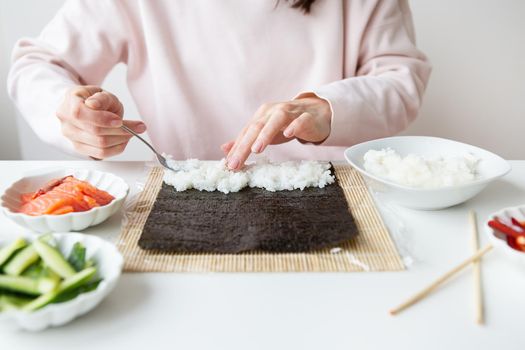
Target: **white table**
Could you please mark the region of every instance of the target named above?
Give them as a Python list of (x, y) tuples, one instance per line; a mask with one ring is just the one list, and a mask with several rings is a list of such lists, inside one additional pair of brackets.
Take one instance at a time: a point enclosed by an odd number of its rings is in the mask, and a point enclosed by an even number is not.
[[(471, 254), (467, 211), (475, 208), (481, 225), (489, 213), (502, 207), (525, 203), (525, 161), (513, 161), (513, 171), (503, 179), (492, 184), (476, 198), (460, 206), (440, 211), (416, 211), (388, 205), (384, 212), (392, 229), (400, 230), (402, 248), (414, 261), (405, 272), (362, 273), (236, 274), (146, 273), (124, 274), (115, 290), (97, 309), (65, 326), (38, 333), (12, 332), (0, 329), (0, 349), (148, 349), (159, 348), (182, 349), (493, 349), (525, 349), (525, 268), (513, 265), (496, 252), (491, 252), (483, 261), (483, 274), (486, 303), (486, 324), (481, 326), (474, 324), (472, 274), (468, 269), (429, 297), (394, 318), (387, 311), (455, 264)], [(135, 162), (23, 162), (0, 161), (0, 192), (27, 170), (52, 166), (79, 166), (113, 172), (128, 181), (135, 191), (135, 181), (144, 175), (144, 164)], [(113, 240), (119, 235), (120, 217), (115, 216), (106, 223), (85, 232)], [(4, 217), (0, 217), (1, 234), (17, 234), (23, 230)], [(487, 242), (482, 234), (482, 244)]]

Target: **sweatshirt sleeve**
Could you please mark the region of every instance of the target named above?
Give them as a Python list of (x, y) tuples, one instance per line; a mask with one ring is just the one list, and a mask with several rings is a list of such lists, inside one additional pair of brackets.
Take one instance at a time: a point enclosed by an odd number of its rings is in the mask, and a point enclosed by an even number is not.
[(108, 73), (116, 64), (127, 60), (127, 45), (125, 39), (125, 23), (117, 1), (103, 0), (98, 1), (80, 0), (68, 0), (37, 38), (22, 38), (16, 44), (12, 54), (12, 63), (7, 82), (8, 93), (29, 125), (42, 140), (72, 154), (76, 154), (70, 141), (62, 135), (59, 121), (56, 115), (56, 111), (62, 101), (67, 90), (75, 85), (100, 85)]
[[(333, 82), (312, 90), (313, 93), (329, 102), (332, 110), (331, 135), (321, 144), (329, 146), (347, 146), (372, 139), (390, 136), (404, 129), (417, 115), (431, 70), (431, 66), (422, 52), (416, 48), (414, 31), (411, 14), (406, 0), (393, 0), (383, 1), (379, 0), (370, 10), (366, 26), (360, 30), (347, 23), (345, 37), (345, 79)], [(363, 13), (347, 15), (346, 21), (352, 21), (352, 17)], [(349, 51), (353, 49), (358, 52), (358, 57)], [(356, 33), (360, 33), (360, 41), (357, 37)], [(353, 66), (353, 71), (348, 70)]]

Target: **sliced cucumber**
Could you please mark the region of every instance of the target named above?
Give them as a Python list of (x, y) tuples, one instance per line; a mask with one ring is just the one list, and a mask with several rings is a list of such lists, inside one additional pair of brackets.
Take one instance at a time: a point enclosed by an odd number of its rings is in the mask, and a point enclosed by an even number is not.
[(38, 278), (38, 279), (22, 276), (16, 276), (0, 275), (0, 289), (32, 295), (40, 295), (48, 292), (55, 289), (60, 285), (60, 281), (52, 278)]
[(38, 287), (37, 287), (40, 293), (40, 294), (44, 294), (56, 289), (60, 284), (60, 279), (52, 278), (48, 277), (38, 278)]
[(45, 267), (44, 266), (43, 262), (41, 260), (29, 266), (21, 275), (22, 276), (34, 278), (38, 278), (43, 276)]
[(39, 260), (39, 256), (35, 249), (33, 245), (29, 245), (21, 250), (14, 256), (10, 260), (4, 267), (3, 270), (6, 274), (13, 276), (18, 276), (27, 268), (32, 264)]
[(90, 267), (95, 266), (95, 261), (92, 259), (88, 259), (85, 261), (84, 268), (86, 268)]
[(71, 251), (68, 257), (68, 261), (74, 268), (76, 272), (83, 270), (86, 266), (86, 257), (85, 259), (86, 253), (86, 249), (84, 245), (80, 242), (76, 242), (73, 246)]
[(68, 263), (62, 255), (57, 249), (42, 241), (38, 239), (34, 241), (32, 245), (38, 254), (49, 268), (50, 268), (59, 275), (64, 278), (72, 277), (76, 272), (72, 266)]
[(52, 246), (55, 246), (55, 240), (52, 234), (50, 233), (46, 233), (48, 234), (44, 234), (38, 237), (38, 241), (39, 240), (43, 242), (47, 243)]
[(53, 279), (61, 283), (62, 277), (59, 275), (53, 270), (48, 266), (44, 264), (44, 266), (40, 276), (38, 277), (41, 277)]
[(39, 285), (39, 280), (27, 277), (17, 276), (12, 276), (0, 275), (0, 289), (23, 293), (33, 295), (38, 295), (42, 294), (41, 289)]
[(79, 287), (84, 284), (90, 281), (95, 275), (98, 270), (94, 267), (89, 267), (64, 280), (60, 286), (60, 291), (63, 292)]
[(59, 293), (58, 288), (45, 294), (40, 295), (39, 297), (24, 305), (21, 309), (25, 311), (33, 311), (38, 309), (48, 304), (56, 298)]
[(82, 285), (76, 288), (66, 291), (62, 292), (51, 302), (56, 303), (60, 303), (69, 301), (77, 297), (81, 294), (90, 292), (96, 289), (102, 280), (99, 279)]
[(22, 297), (14, 295), (0, 295), (0, 310), (6, 311), (15, 309), (15, 310), (19, 309), (31, 301), (31, 299), (30, 298)]
[(18, 238), (10, 244), (1, 249), (0, 250), (0, 267), (9, 260), (10, 257), (18, 250), (27, 246), (27, 242), (26, 240), (22, 238)]
[(96, 268), (91, 267), (81, 271), (70, 277), (65, 279), (61, 284), (25, 305), (22, 309), (25, 311), (33, 311), (43, 307), (54, 301), (58, 297), (64, 293), (84, 285), (91, 280), (96, 273)]

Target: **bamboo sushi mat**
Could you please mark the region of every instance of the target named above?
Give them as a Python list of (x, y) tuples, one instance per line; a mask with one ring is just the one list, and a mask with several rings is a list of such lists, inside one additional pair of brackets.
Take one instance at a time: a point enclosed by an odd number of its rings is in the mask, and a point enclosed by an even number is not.
[(143, 190), (134, 203), (118, 239), (117, 244), (125, 259), (124, 272), (347, 272), (370, 271), (396, 271), (403, 270), (404, 266), (386, 227), (360, 174), (348, 165), (334, 165), (335, 172), (355, 220), (359, 233), (356, 237), (334, 249), (328, 249), (303, 253), (280, 253), (250, 252), (235, 254), (180, 253), (158, 252), (139, 248), (138, 241), (163, 181), (163, 169), (159, 167), (152, 168)]

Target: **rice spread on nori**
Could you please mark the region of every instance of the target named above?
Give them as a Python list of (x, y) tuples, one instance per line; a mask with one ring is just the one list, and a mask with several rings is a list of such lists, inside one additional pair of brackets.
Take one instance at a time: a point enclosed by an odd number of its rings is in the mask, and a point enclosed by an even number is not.
[(217, 161), (202, 161), (195, 159), (191, 159), (184, 161), (175, 161), (170, 159), (168, 163), (175, 171), (165, 170), (164, 183), (173, 186), (178, 192), (190, 189), (196, 189), (202, 191), (219, 191), (224, 193), (237, 192), (246, 187), (255, 188), (261, 188), (273, 192), (287, 190), (304, 189), (310, 187), (324, 188), (326, 185), (334, 183), (335, 179), (330, 170), (329, 162), (309, 161), (290, 161), (279, 163), (272, 163), (266, 160), (260, 160), (256, 163), (247, 165), (242, 171), (236, 172), (230, 170), (226, 167), (225, 160)]

